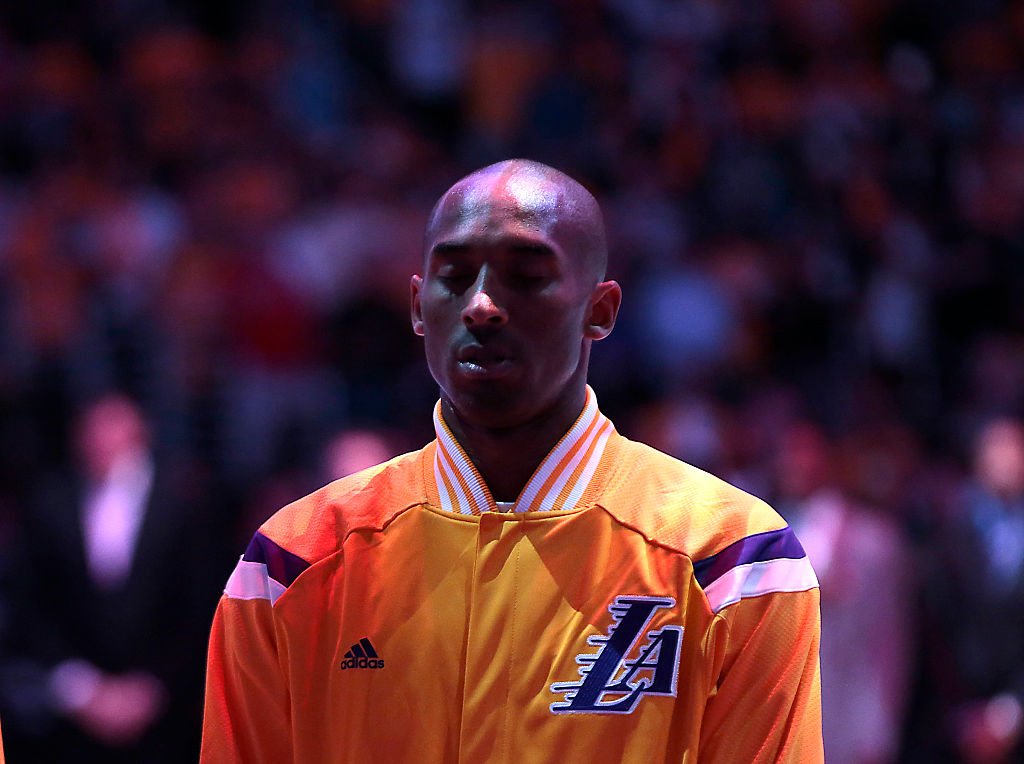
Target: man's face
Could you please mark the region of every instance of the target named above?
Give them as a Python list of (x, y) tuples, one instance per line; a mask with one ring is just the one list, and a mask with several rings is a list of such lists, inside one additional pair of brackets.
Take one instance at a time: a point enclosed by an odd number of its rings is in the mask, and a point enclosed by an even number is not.
[(598, 276), (588, 264), (578, 220), (557, 186), (529, 173), (471, 178), (450, 191), (435, 216), (426, 245), (424, 273), (412, 282), (412, 313), (414, 330), (425, 337), (425, 353), (431, 372), (445, 396), (463, 420), (483, 427), (500, 428), (523, 424), (551, 410), (586, 372), (588, 338), (587, 319)]

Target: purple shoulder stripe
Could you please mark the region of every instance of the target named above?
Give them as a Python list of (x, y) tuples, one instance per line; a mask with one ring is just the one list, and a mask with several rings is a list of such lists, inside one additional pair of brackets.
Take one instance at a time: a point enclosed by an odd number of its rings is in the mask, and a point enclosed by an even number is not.
[(284, 549), (261, 533), (256, 531), (243, 556), (244, 561), (264, 563), (269, 576), (287, 588), (298, 576), (310, 566), (308, 562), (296, 555)]
[(799, 541), (789, 526), (781, 529), (751, 535), (735, 542), (714, 555), (693, 563), (694, 575), (700, 586), (704, 588), (735, 567), (746, 564), (786, 558), (797, 559), (805, 557), (805, 553)]

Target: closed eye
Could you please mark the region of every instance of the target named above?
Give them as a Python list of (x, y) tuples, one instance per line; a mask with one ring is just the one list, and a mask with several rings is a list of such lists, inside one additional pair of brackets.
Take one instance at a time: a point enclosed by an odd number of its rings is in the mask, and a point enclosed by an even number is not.
[(476, 279), (476, 272), (468, 268), (449, 264), (443, 266), (436, 271), (435, 275), (438, 282), (449, 292), (458, 294), (462, 292), (470, 286)]
[(463, 245), (448, 243), (442, 243), (435, 246), (432, 252), (432, 257), (434, 265), (433, 271), (436, 278), (447, 287), (459, 291), (474, 280), (476, 276), (476, 269), (473, 265), (468, 254), (468, 248)]
[(511, 262), (508, 277), (511, 284), (523, 289), (539, 289), (548, 283), (554, 276), (556, 257), (552, 249), (545, 244), (530, 242), (518, 242), (509, 248)]
[(549, 278), (547, 274), (525, 273), (514, 273), (509, 276), (510, 283), (518, 288), (525, 289), (533, 289), (541, 287), (547, 282)]
[(441, 267), (437, 271), (437, 277), (443, 280), (448, 280), (473, 277), (473, 273), (468, 268), (458, 267), (449, 265)]

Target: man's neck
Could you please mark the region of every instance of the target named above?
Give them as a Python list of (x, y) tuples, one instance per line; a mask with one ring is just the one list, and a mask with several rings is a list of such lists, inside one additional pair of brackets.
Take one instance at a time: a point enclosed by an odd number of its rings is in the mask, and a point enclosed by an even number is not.
[(442, 395), (441, 407), (445, 422), (476, 468), (496, 502), (514, 502), (543, 460), (570, 428), (582, 412), (586, 401), (586, 389), (584, 385), (578, 390), (571, 390), (551, 408), (521, 425), (499, 429), (482, 427), (463, 420), (447, 398)]

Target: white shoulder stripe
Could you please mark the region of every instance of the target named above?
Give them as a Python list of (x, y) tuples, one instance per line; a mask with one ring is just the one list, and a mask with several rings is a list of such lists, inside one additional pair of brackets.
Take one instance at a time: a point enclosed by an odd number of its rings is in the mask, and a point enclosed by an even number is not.
[(743, 599), (778, 592), (796, 592), (809, 590), (818, 586), (818, 581), (807, 557), (797, 558), (785, 558), (749, 563), (737, 566), (718, 578), (704, 590), (713, 612), (717, 613), (726, 607)]
[(231, 598), (240, 599), (267, 599), (273, 605), (286, 589), (284, 585), (269, 576), (267, 567), (264, 563), (244, 560), (240, 557), (239, 561), (230, 576), (224, 590), (224, 594)]

